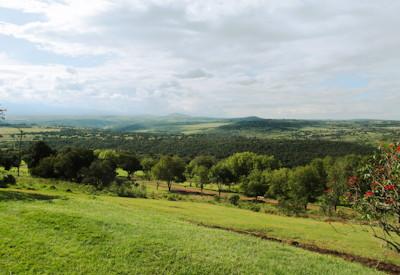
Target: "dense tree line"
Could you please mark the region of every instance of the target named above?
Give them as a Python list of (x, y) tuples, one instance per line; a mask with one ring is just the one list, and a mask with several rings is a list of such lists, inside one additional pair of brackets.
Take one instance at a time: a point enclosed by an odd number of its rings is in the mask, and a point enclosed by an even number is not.
[(273, 155), (286, 167), (295, 167), (300, 165), (304, 165), (316, 158), (322, 158), (328, 156), (337, 157), (350, 154), (365, 155), (371, 154), (375, 150), (371, 146), (348, 142), (327, 141), (319, 140), (271, 140), (252, 138), (248, 138), (240, 136), (206, 134), (196, 135), (183, 135), (132, 133), (120, 133), (96, 130), (88, 130), (66, 129), (59, 132), (54, 132), (44, 133), (41, 138), (53, 147), (57, 149), (61, 149), (67, 147), (79, 147), (93, 149), (113, 149), (123, 151), (134, 152), (139, 155), (177, 155), (185, 159), (192, 159), (200, 155), (211, 155), (218, 159), (222, 159), (235, 153), (248, 151), (260, 154)]
[[(353, 155), (337, 158), (327, 157), (314, 159), (308, 164), (291, 168), (286, 166), (278, 159), (273, 156), (251, 152), (239, 152), (222, 159), (218, 159), (211, 155), (199, 155), (191, 159), (183, 159), (176, 155), (144, 156), (139, 158), (134, 154), (122, 151), (110, 150), (95, 150), (70, 147), (56, 151), (44, 142), (36, 142), (27, 151), (24, 158), (32, 175), (47, 178), (58, 178), (85, 184), (90, 184), (100, 189), (108, 186), (116, 180), (116, 169), (121, 168), (127, 172), (128, 181), (135, 171), (142, 170), (147, 178), (166, 182), (170, 192), (174, 182), (178, 183), (186, 181), (196, 184), (203, 191), (205, 185), (212, 183), (217, 184), (219, 193), (226, 188), (230, 189), (232, 185), (238, 186), (245, 195), (257, 198), (260, 196), (277, 199), (280, 206), (292, 212), (300, 212), (306, 210), (308, 203), (320, 201), (326, 213), (331, 214), (336, 211), (336, 207), (344, 202), (344, 197), (348, 190), (348, 181), (351, 176), (356, 174), (364, 160), (361, 156)], [(8, 158), (0, 155), (0, 164), (7, 169), (17, 165), (17, 159), (9, 156)]]
[(66, 148), (58, 151), (54, 150), (44, 142), (40, 141), (33, 144), (29, 149), (24, 157), (24, 159), (28, 166), (30, 173), (34, 176), (46, 178), (58, 178), (75, 182), (91, 184), (100, 189), (109, 186), (116, 178), (116, 168), (124, 169), (128, 174), (128, 180), (135, 171), (142, 169), (138, 158), (132, 154), (122, 153), (108, 153), (107, 151), (102, 154), (89, 149), (75, 148)]

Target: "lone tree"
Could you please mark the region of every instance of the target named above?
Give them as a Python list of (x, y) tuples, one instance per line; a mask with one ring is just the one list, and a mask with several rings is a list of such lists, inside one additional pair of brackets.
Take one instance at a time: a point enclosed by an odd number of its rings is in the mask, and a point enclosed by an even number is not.
[(173, 181), (177, 181), (182, 180), (185, 169), (185, 164), (182, 159), (177, 156), (164, 156), (152, 167), (152, 173), (155, 179), (166, 181), (168, 186), (168, 190), (171, 191), (172, 183)]

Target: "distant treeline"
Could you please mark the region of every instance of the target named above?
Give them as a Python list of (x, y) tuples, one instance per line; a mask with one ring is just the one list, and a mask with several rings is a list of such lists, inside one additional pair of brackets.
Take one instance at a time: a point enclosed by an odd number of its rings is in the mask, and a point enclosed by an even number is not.
[(373, 153), (374, 149), (372, 146), (348, 142), (316, 140), (270, 140), (237, 136), (207, 134), (195, 135), (148, 134), (146, 133), (120, 133), (105, 131), (65, 129), (60, 132), (54, 132), (44, 133), (41, 138), (51, 146), (56, 149), (61, 149), (67, 147), (77, 147), (93, 149), (111, 149), (134, 152), (140, 155), (178, 155), (181, 157), (189, 159), (199, 155), (211, 155), (219, 159), (224, 158), (237, 152), (242, 152), (247, 151), (262, 154), (273, 155), (286, 167), (294, 167), (306, 164), (316, 158), (322, 158), (327, 156), (338, 157), (351, 154), (364, 155), (369, 155)]

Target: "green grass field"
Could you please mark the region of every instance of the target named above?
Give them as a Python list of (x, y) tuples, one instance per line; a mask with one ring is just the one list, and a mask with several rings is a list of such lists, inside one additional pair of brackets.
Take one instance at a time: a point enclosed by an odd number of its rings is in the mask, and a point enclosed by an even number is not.
[(58, 191), (27, 191), (4, 189), (0, 191), (0, 274), (53, 274), (57, 273), (72, 274), (380, 274), (377, 271), (330, 256), (321, 255), (285, 245), (262, 240), (254, 237), (197, 226), (187, 221), (189, 213), (198, 213), (192, 219), (204, 220), (206, 215), (211, 218), (208, 222), (213, 222), (226, 212), (227, 221), (236, 214), (252, 217), (254, 213), (204, 204), (133, 199), (65, 193)]

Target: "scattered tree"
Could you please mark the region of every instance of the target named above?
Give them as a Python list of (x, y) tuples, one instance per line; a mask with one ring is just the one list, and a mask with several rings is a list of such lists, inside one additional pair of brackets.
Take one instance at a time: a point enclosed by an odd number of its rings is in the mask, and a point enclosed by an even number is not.
[(131, 179), (132, 174), (133, 174), (137, 171), (141, 170), (142, 168), (140, 161), (135, 155), (133, 155), (125, 153), (121, 153), (117, 158), (117, 166), (127, 172), (127, 178), (130, 179)]
[(220, 161), (210, 169), (210, 174), (209, 176), (211, 180), (212, 181), (216, 183), (218, 188), (218, 194), (220, 198), (221, 194), (224, 185), (229, 185), (232, 183), (233, 179), (233, 175), (231, 171), (224, 161)]
[(164, 156), (153, 166), (152, 171), (153, 176), (158, 180), (166, 181), (168, 186), (168, 190), (171, 191), (173, 181), (181, 181), (183, 177), (183, 174), (185, 170), (185, 164), (182, 159), (177, 156)]
[(151, 176), (151, 172), (152, 168), (157, 162), (157, 160), (151, 157), (147, 156), (143, 158), (142, 158), (140, 163), (141, 163), (142, 168), (146, 178), (149, 180), (150, 180)]
[(109, 186), (116, 176), (115, 165), (109, 160), (94, 160), (88, 168), (83, 168), (81, 172), (83, 180), (82, 182), (94, 185), (98, 189), (102, 189), (105, 187)]
[(204, 186), (209, 183), (209, 168), (206, 167), (202, 165), (201, 165), (194, 167), (193, 174), (194, 178), (200, 187), (201, 191), (202, 194), (203, 192)]

